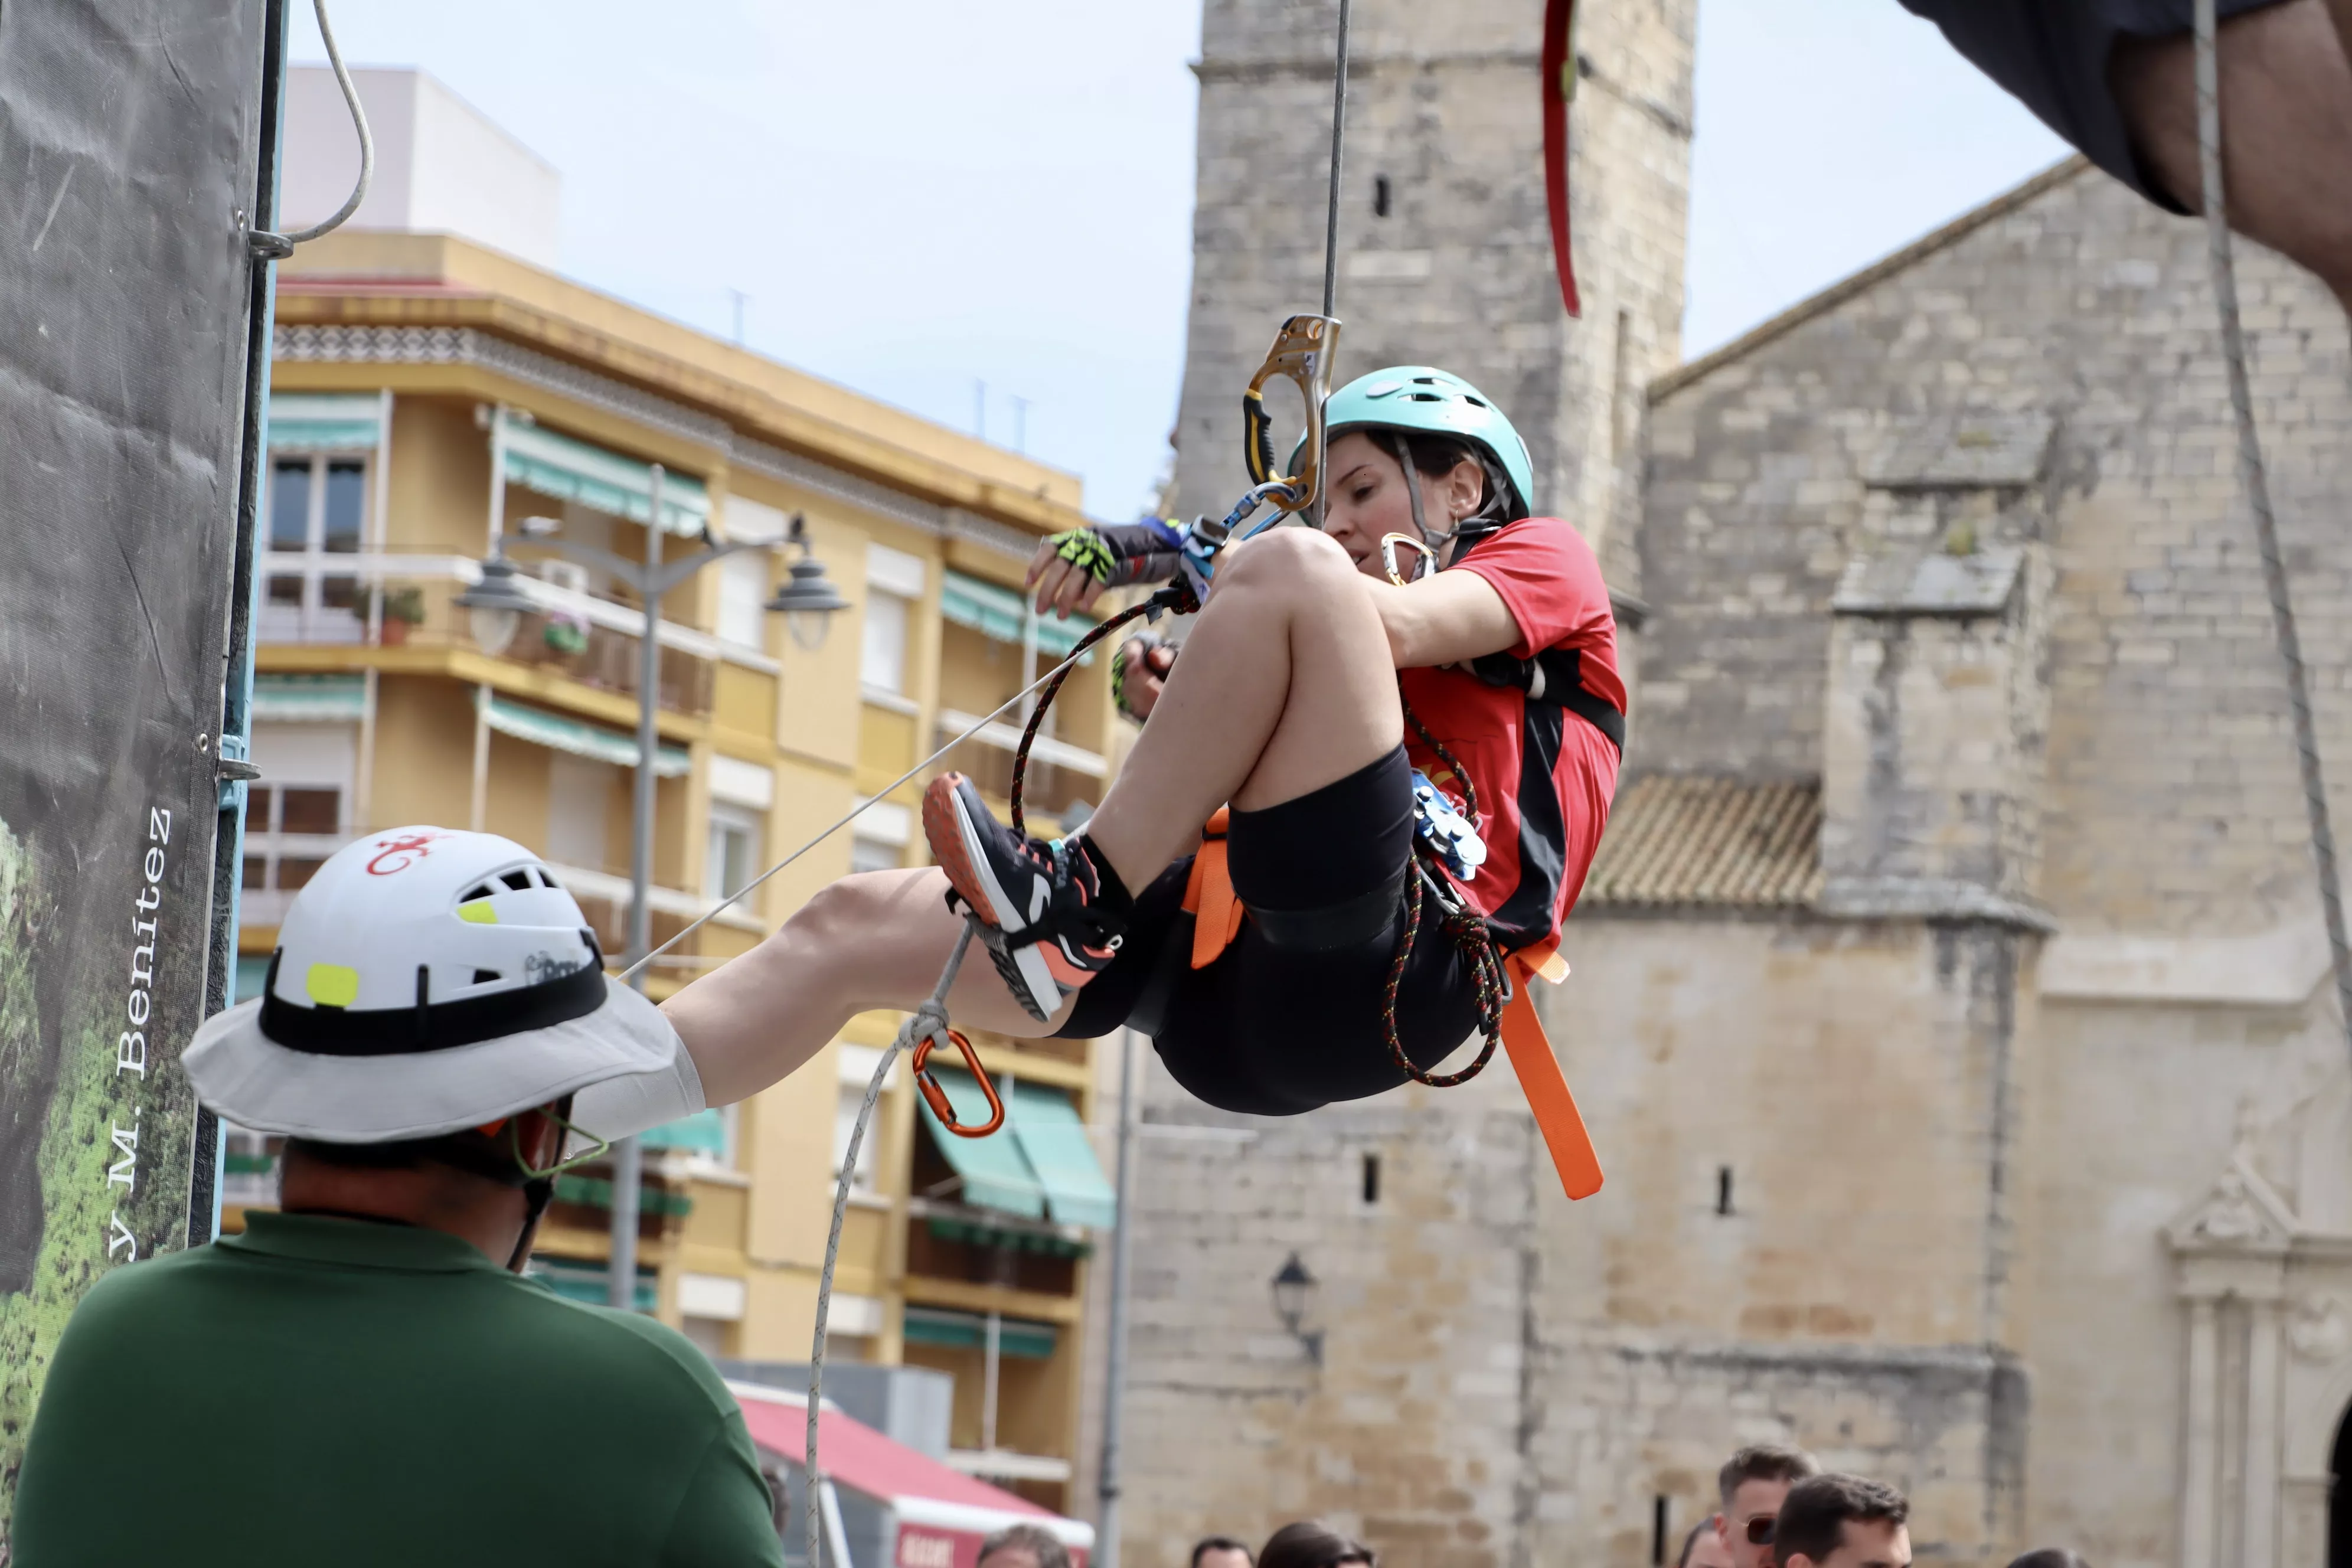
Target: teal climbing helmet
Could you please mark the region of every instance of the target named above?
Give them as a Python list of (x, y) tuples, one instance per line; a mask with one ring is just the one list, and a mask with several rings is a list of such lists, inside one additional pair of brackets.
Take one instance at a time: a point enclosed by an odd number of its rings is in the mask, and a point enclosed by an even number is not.
[[(1326, 405), (1327, 443), (1356, 429), (1378, 428), (1448, 437), (1466, 443), (1488, 458), (1490, 472), (1498, 468), (1516, 494), (1506, 500), (1504, 522), (1531, 515), (1533, 465), (1525, 442), (1503, 413), (1477, 388), (1453, 374), (1431, 366), (1394, 366), (1360, 376), (1331, 395)], [(1293, 452), (1292, 470), (1296, 472), (1300, 453)]]

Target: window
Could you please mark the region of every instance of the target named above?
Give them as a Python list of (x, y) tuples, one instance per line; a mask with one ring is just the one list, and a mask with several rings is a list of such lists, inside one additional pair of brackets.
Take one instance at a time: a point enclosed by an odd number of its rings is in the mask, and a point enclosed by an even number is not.
[(367, 510), (369, 467), (362, 458), (280, 455), (273, 458), (268, 493), (266, 584), (262, 637), (274, 641), (356, 642), (363, 636), (365, 611), (358, 591), (356, 557), (362, 548)]
[(1391, 184), (1389, 176), (1382, 174), (1375, 175), (1374, 184), (1373, 208), (1376, 216), (1385, 218), (1391, 214)]
[(611, 763), (559, 753), (550, 753), (549, 819), (545, 840), (548, 858), (556, 864), (602, 871), (609, 868), (608, 838), (620, 773)]
[(902, 845), (860, 835), (853, 837), (851, 852), (850, 868), (853, 873), (859, 873), (898, 868), (903, 865), (904, 850)]
[(908, 621), (908, 602), (901, 596), (870, 590), (865, 605), (864, 634), (860, 675), (863, 687), (894, 694), (903, 694), (905, 686), (906, 647)]
[(924, 595), (928, 567), (920, 557), (877, 543), (868, 544), (861, 683), (869, 689), (904, 695), (910, 605)]
[[(831, 1171), (837, 1181), (844, 1164), (853, 1131), (862, 1109), (866, 1086), (863, 1083), (844, 1082), (839, 1086), (833, 1143)], [(865, 1140), (860, 1147), (856, 1173), (851, 1184), (853, 1192), (868, 1193), (874, 1190), (877, 1145), (877, 1126), (869, 1123)]]
[(717, 633), (720, 640), (759, 651), (766, 650), (765, 604), (769, 595), (769, 558), (766, 552), (751, 551), (725, 557), (720, 563), (719, 600)]
[(713, 900), (730, 897), (744, 888), (760, 871), (761, 824), (758, 816), (741, 807), (715, 803), (711, 808), (706, 871), (706, 896)]
[(274, 1206), (278, 1201), (278, 1160), (285, 1140), (280, 1136), (257, 1132), (224, 1121), (220, 1127), (223, 1142), (223, 1178), (218, 1197), (224, 1206)]
[(244, 860), (240, 883), (245, 891), (291, 893), (308, 883), (347, 831), (344, 817), (344, 791), (340, 786), (257, 784), (248, 786)]

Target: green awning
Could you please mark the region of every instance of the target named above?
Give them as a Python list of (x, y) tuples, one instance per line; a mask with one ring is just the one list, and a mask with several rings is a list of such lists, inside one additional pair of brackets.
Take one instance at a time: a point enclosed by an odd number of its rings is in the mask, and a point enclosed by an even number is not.
[[(950, 569), (943, 574), (941, 614), (946, 620), (981, 632), (984, 637), (1017, 647), (1023, 644), (1029, 607), (1020, 593)], [(1094, 625), (1091, 620), (1040, 617), (1037, 623), (1037, 645), (1041, 654), (1054, 660), (1065, 659)], [(1092, 664), (1090, 652), (1081, 664)]]
[(1008, 1107), (1008, 1131), (1014, 1135), (1045, 1195), (1052, 1217), (1057, 1222), (1101, 1229), (1112, 1228), (1117, 1223), (1116, 1192), (1104, 1173), (1071, 1096), (1066, 1091), (1041, 1084), (1015, 1081)]
[[(544, 428), (509, 421), (502, 429), (506, 473), (509, 481), (557, 500), (571, 500), (643, 523), (651, 513), (651, 466)], [(698, 479), (665, 470), (663, 481), (665, 531), (688, 536), (700, 534), (709, 523), (711, 509), (707, 489)]]
[[(609, 1303), (609, 1273), (604, 1264), (578, 1262), (544, 1257), (533, 1257), (528, 1268), (529, 1276), (539, 1279), (558, 1296), (583, 1304), (603, 1306)], [(654, 1313), (657, 1306), (657, 1277), (650, 1271), (640, 1269), (634, 1292), (636, 1311)]]
[(358, 675), (264, 674), (255, 678), (251, 716), (255, 721), (341, 722), (356, 722), (363, 718), (365, 706), (365, 677)]
[[(986, 1138), (965, 1138), (947, 1131), (927, 1102), (920, 1102), (934, 1141), (962, 1182), (962, 1200), (971, 1205), (1034, 1219), (1045, 1217), (1045, 1193), (1032, 1172), (1009, 1126)], [(958, 1121), (970, 1125), (982, 1124), (989, 1119), (985, 1096), (967, 1071), (940, 1070), (936, 1078), (953, 1106)]]
[(689, 1117), (656, 1126), (640, 1134), (640, 1142), (646, 1150), (673, 1150), (722, 1155), (725, 1151), (725, 1127), (721, 1110), (714, 1106)]
[[(987, 1339), (987, 1320), (982, 1314), (909, 1305), (904, 1310), (903, 1336), (907, 1342), (952, 1348), (984, 1348)], [(997, 1335), (1000, 1356), (1045, 1360), (1053, 1354), (1059, 1338), (1056, 1325), (1000, 1317)]]
[[(640, 754), (635, 737), (499, 698), (490, 698), (487, 720), (491, 730), (542, 746), (632, 769), (638, 764)], [(655, 769), (657, 777), (678, 777), (688, 773), (691, 764), (688, 752), (677, 747), (659, 746)]]
[(236, 961), (235, 974), (235, 991), (230, 1002), (232, 1005), (259, 997), (266, 983), (270, 961), (267, 956), (256, 954), (241, 954)]
[(374, 393), (347, 394), (278, 393), (269, 396), (267, 416), (267, 445), (271, 451), (352, 452), (372, 450), (381, 444), (383, 403)]

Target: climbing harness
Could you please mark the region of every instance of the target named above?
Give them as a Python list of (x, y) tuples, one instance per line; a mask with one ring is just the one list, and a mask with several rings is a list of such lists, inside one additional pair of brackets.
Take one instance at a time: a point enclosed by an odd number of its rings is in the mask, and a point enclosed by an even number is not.
[(2333, 974), (2348, 1047), (2352, 1047), (2352, 943), (2347, 939), (2337, 860), (2305, 663), (2252, 405), (2246, 348), (2236, 289), (2231, 238), (2226, 217), (2219, 96), (2216, 0), (2195, 0), (2195, 78), (2202, 195), (2209, 253), (2230, 396), (2238, 437), (2237, 468), (2252, 517), (2285, 682)]

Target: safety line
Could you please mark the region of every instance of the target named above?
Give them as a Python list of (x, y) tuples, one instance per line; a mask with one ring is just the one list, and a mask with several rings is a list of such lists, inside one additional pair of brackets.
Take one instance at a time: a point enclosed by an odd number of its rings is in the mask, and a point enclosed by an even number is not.
[(314, 0), (314, 13), (332, 71), (352, 119), (360, 147), (360, 169), (354, 187), (343, 205), (333, 214), (315, 226), (280, 237), (288, 246), (296, 246), (317, 239), (341, 226), (360, 206), (372, 182), (374, 156), (373, 139), (354, 85), (340, 52), (328, 16), (326, 0)]
[(2352, 943), (2347, 938), (2336, 847), (2305, 663), (2252, 408), (2245, 343), (2236, 289), (2231, 232), (2227, 224), (2221, 140), (2216, 0), (2195, 0), (2195, 76), (2202, 195), (2210, 259), (2238, 442), (2237, 469), (2251, 511), (2283, 665), (2332, 966), (2347, 1046), (2352, 1047)]
[[(900, 1051), (919, 1037), (944, 1040), (949, 1026), (944, 1004), (977, 930), (976, 921), (969, 916), (932, 995), (911, 1014), (880, 1058), (871, 1076), (842, 1162), (820, 1279), (812, 1349), (804, 1461), (806, 1568), (821, 1568), (816, 1503), (821, 1483), (818, 1458), (823, 1372), (828, 1331), (829, 1308), (847, 1204), (857, 1170), (860, 1150), (881, 1091)], [(848, 1563), (836, 1563), (834, 1568), (852, 1568)]]
[(1321, 314), (1328, 319), (1334, 315), (1337, 263), (1349, 49), (1349, 45), (1351, 0), (1339, 0), (1335, 66), (1335, 79), (1325, 258)]
[(617, 978), (625, 982), (719, 914), (729, 909), (883, 800), (896, 789), (915, 777), (1076, 664), (1087, 650), (1081, 646), (1060, 663), (901, 774), (737, 891), (719, 902), (657, 947), (620, 972)]

